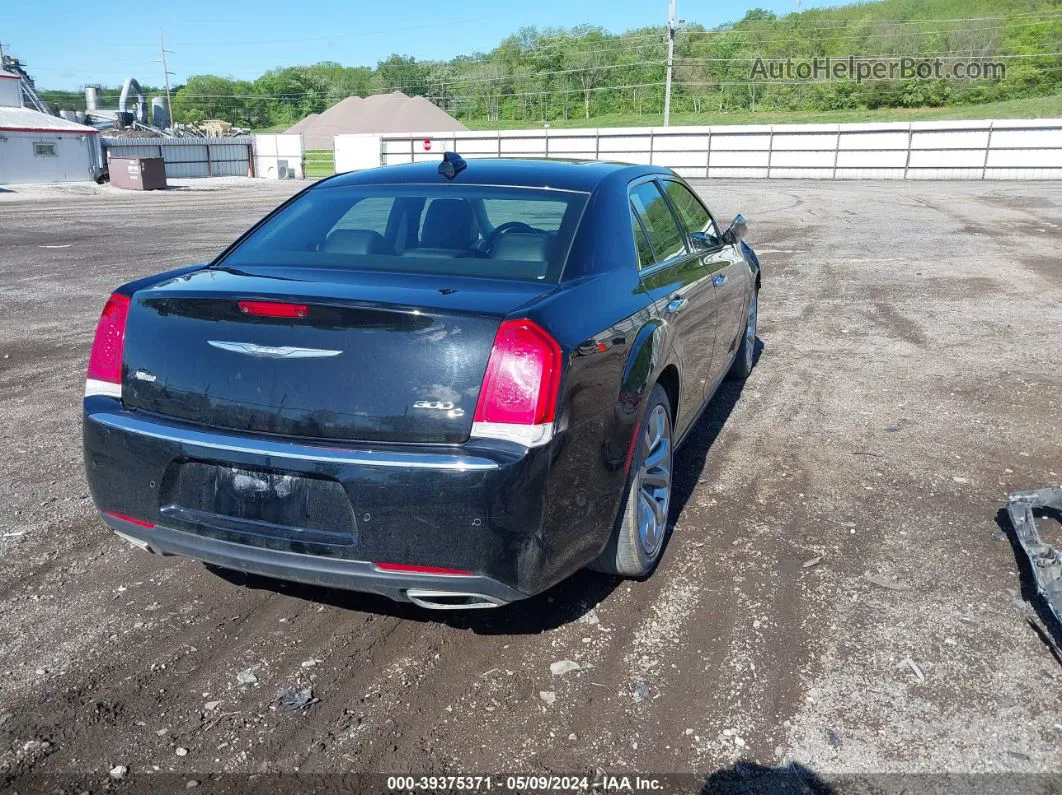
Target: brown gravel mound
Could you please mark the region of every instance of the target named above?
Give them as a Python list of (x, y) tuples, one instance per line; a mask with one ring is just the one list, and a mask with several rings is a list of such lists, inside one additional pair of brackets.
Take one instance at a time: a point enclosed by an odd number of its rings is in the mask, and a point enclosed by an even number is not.
[(422, 97), (410, 97), (400, 92), (363, 97), (348, 97), (315, 118), (309, 116), (287, 131), (303, 133), (305, 149), (332, 149), (333, 137), (338, 134), (355, 133), (442, 131), (463, 130), (468, 129), (444, 111)]

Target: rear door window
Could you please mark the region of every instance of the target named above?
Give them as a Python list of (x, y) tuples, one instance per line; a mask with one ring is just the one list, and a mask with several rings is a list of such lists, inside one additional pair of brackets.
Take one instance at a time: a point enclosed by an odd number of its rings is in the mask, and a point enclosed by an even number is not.
[(653, 249), (646, 234), (643, 224), (633, 203), (631, 205), (631, 222), (633, 227), (635, 243), (638, 255), (640, 268), (644, 268), (648, 267), (654, 263), (656, 259)]
[(717, 237), (717, 230), (709, 212), (695, 195), (683, 184), (673, 181), (664, 182), (665, 189), (682, 222), (690, 233), (701, 232), (710, 235), (713, 239)]
[(656, 261), (663, 262), (686, 253), (685, 234), (680, 228), (664, 196), (656, 182), (646, 182), (633, 188), (630, 193), (632, 205), (644, 224), (646, 233), (656, 256)]

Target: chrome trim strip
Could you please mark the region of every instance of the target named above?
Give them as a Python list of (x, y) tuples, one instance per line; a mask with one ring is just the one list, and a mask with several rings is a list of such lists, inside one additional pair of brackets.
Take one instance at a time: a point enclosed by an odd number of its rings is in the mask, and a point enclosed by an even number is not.
[(263, 358), (290, 359), (323, 358), (338, 356), (343, 352), (338, 350), (307, 348), (291, 346), (267, 346), (246, 342), (241, 342), (214, 340), (207, 340), (208, 345), (226, 351)]
[(499, 463), (485, 458), (457, 454), (435, 453), (413, 453), (329, 448), (263, 439), (233, 436), (181, 427), (169, 426), (143, 419), (126, 412), (95, 412), (86, 418), (110, 428), (163, 440), (217, 451), (243, 453), (295, 460), (383, 467), (456, 471), (482, 471), (499, 469)]
[[(405, 592), (408, 599), (414, 604), (424, 609), (441, 610), (458, 610), (492, 608), (507, 605), (505, 601), (492, 596), (479, 593), (450, 591), (432, 590), (416, 588), (410, 588)], [(478, 600), (474, 602), (465, 604), (447, 604), (432, 601), (433, 598), (461, 598), (461, 597)]]

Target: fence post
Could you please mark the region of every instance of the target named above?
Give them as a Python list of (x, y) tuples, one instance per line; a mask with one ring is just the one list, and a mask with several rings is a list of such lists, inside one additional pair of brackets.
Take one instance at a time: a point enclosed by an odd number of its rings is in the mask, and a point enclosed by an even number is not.
[(709, 128), (706, 154), (705, 169), (705, 178), (708, 179), (710, 175), (711, 148), (712, 132)]
[(913, 129), (911, 123), (909, 123), (908, 134), (908, 144), (903, 176), (904, 180), (907, 180), (913, 142)]
[(836, 180), (840, 146), (841, 130), (839, 125), (835, 138), (834, 157), (831, 179)]
[(211, 147), (208, 142), (206, 145), (206, 158), (208, 174), (208, 177), (213, 176), (212, 172), (211, 153)]
[(985, 151), (985, 156), (983, 162), (981, 180), (985, 180), (987, 172), (987, 165), (989, 157), (993, 130), (994, 126), (994, 120), (989, 120), (988, 136)]
[(769, 138), (767, 173), (766, 177), (770, 180), (773, 155), (773, 137), (774, 133), (772, 124), (770, 129)]

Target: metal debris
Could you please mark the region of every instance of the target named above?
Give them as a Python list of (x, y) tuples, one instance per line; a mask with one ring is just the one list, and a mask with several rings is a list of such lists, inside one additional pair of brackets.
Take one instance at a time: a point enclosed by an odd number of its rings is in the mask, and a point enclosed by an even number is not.
[(550, 672), (555, 676), (560, 676), (571, 672), (580, 670), (581, 666), (577, 663), (571, 660), (561, 660), (550, 664)]
[(1062, 551), (1045, 542), (1040, 535), (1034, 519), (1034, 510), (1046, 508), (1062, 510), (1062, 484), (1034, 490), (1016, 493), (1009, 496), (1007, 510), (1021, 548), (1028, 558), (1032, 574), (1039, 593), (1056, 619), (1062, 625)]
[(289, 686), (285, 686), (278, 691), (277, 698), (277, 703), (280, 708), (287, 710), (295, 710), (304, 709), (318, 702), (320, 700), (314, 697), (312, 688), (310, 687), (299, 689)]
[(920, 667), (909, 657), (907, 657), (901, 661), (897, 667), (898, 668), (906, 666), (910, 668), (914, 673), (919, 681), (920, 682), (925, 682), (925, 677)]

